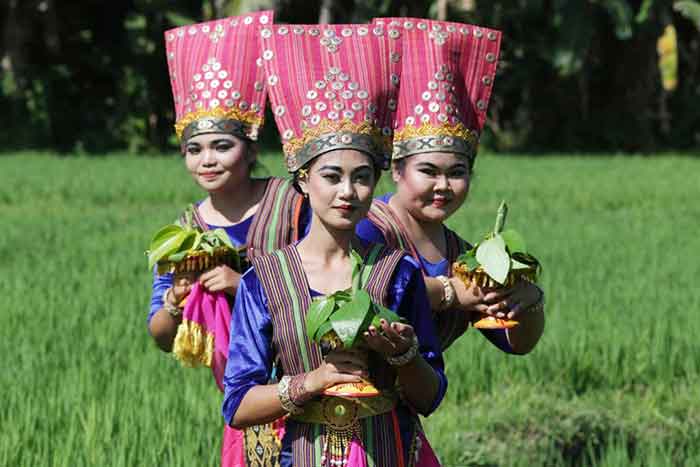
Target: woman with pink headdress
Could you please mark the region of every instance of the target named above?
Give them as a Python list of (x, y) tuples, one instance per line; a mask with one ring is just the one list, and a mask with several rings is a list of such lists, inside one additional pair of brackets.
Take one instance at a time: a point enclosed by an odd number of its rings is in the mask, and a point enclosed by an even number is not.
[(491, 29), (459, 23), (412, 18), (379, 18), (373, 23), (394, 30), (403, 37), (402, 77), (393, 142), (392, 175), (396, 185), (396, 193), (389, 193), (374, 200), (367, 218), (358, 224), (357, 234), (366, 241), (380, 242), (407, 251), (422, 267), (442, 348), (446, 349), (481, 316), (488, 315), (503, 321), (518, 319), (518, 326), (507, 329), (480, 329), (483, 335), (502, 351), (513, 354), (526, 354), (535, 347), (544, 330), (543, 293), (534, 283), (522, 281), (509, 288), (483, 288), (476, 285), (467, 286), (452, 274), (453, 264), (471, 246), (443, 223), (466, 202), (479, 140), (496, 74), (502, 33)]
[[(196, 273), (155, 273), (148, 324), (150, 333), (157, 345), (166, 352), (172, 351), (186, 363), (210, 366), (217, 386), (223, 390), (223, 373), (228, 355), (231, 307), (241, 276), (252, 258), (294, 242), (304, 235), (308, 226), (308, 206), (287, 180), (279, 178), (252, 179), (251, 172), (257, 157), (256, 139), (263, 120), (267, 93), (264, 73), (259, 61), (260, 28), (272, 24), (273, 12), (264, 11), (177, 28), (165, 32), (167, 58), (176, 112), (176, 132), (180, 141), (183, 162), (195, 181), (208, 194), (203, 200), (190, 206), (178, 223), (189, 229), (204, 231), (224, 229), (229, 241), (238, 251), (241, 261), (237, 268), (224, 264)], [(279, 433), (269, 427), (253, 427), (243, 432), (226, 426), (222, 448), (222, 466), (274, 465), (278, 461)]]
[[(382, 245), (361, 243), (354, 233), (356, 225), (367, 214), (377, 180), (388, 154), (400, 71), (400, 38), (385, 28), (366, 25), (275, 26), (261, 30), (264, 62), (275, 119), (282, 135), (287, 166), (312, 209), (311, 226), (307, 237), (282, 249), (253, 259), (253, 266), (241, 278), (232, 319), (229, 357), (224, 378), (225, 394), (222, 412), (228, 424), (241, 428), (287, 416), (281, 465), (298, 467), (339, 466), (363, 467), (436, 466), (437, 460), (427, 445), (417, 414), (430, 415), (441, 402), (447, 387), (441, 354), (419, 265), (403, 252)], [(383, 319), (372, 325), (359, 327), (362, 352), (354, 346), (325, 348), (308, 334), (307, 312), (314, 301), (347, 290), (356, 282), (353, 278), (362, 277), (362, 291), (376, 305), (391, 310), (402, 319), (391, 323)], [(380, 392), (364, 399), (330, 396), (327, 390), (340, 383), (357, 384), (367, 378)], [(277, 385), (268, 383), (277, 360), (284, 376)]]

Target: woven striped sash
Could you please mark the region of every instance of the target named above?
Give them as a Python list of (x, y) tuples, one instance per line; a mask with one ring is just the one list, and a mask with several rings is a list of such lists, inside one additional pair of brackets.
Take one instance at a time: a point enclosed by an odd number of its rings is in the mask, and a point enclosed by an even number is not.
[[(426, 270), (423, 266), (418, 251), (407, 230), (403, 223), (390, 206), (382, 200), (374, 199), (367, 217), (381, 232), (385, 239), (386, 244), (391, 247), (401, 249), (407, 252), (420, 264), (424, 275), (428, 275)], [(436, 325), (438, 337), (443, 351), (447, 349), (456, 339), (467, 331), (470, 322), (467, 314), (456, 310), (443, 310), (434, 314), (434, 320)], [(449, 264), (448, 275), (452, 276), (451, 265), (461, 254), (471, 248), (469, 244), (458, 236), (455, 232), (445, 226), (444, 228), (446, 240), (446, 258)]]
[[(305, 314), (311, 302), (310, 289), (296, 245), (291, 245), (271, 254), (254, 258), (253, 265), (268, 299), (268, 309), (273, 323), (273, 347), (280, 359), (284, 374), (293, 375), (310, 371), (318, 367), (322, 361), (320, 346), (306, 337)], [(382, 414), (361, 419), (362, 442), (366, 452), (368, 467), (383, 467), (406, 466), (403, 460), (408, 457), (408, 446), (404, 447), (400, 439), (396, 410)], [(375, 302), (386, 306), (389, 288), (394, 272), (404, 253), (381, 245), (371, 245), (362, 255), (365, 261), (365, 267), (362, 272), (367, 291)], [(325, 425), (298, 422), (287, 425), (292, 442), (293, 466), (298, 467), (320, 467), (325, 433)], [(382, 359), (376, 358), (370, 361), (370, 371), (374, 383), (379, 388), (393, 386), (397, 374)], [(380, 382), (374, 376), (383, 376)], [(414, 431), (419, 428), (416, 419)]]
[(293, 187), (291, 180), (279, 178), (270, 178), (256, 214), (247, 236), (247, 255), (249, 259), (278, 250), (299, 240), (301, 235), (299, 221), (303, 207), (304, 199)]

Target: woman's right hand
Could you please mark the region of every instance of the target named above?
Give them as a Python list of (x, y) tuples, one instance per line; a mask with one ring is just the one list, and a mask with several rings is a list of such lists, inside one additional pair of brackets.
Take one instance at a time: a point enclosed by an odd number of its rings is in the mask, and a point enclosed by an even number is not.
[(368, 374), (366, 358), (366, 354), (360, 351), (349, 349), (351, 350), (339, 350), (331, 351), (325, 358), (324, 362), (316, 369), (308, 373), (304, 381), (304, 389), (308, 394), (315, 395), (321, 394), (324, 390), (340, 383), (352, 383), (361, 382), (363, 378), (367, 378)]
[(196, 276), (192, 273), (185, 273), (181, 274), (177, 274), (173, 279), (173, 285), (169, 294), (167, 294), (166, 298), (173, 306), (178, 306), (191, 291), (193, 285), (196, 281)]
[(466, 312), (483, 314), (487, 312), (489, 307), (485, 300), (485, 291), (474, 283), (472, 283), (468, 286), (461, 280), (456, 277), (450, 277), (449, 280), (455, 291), (455, 297), (454, 308)]

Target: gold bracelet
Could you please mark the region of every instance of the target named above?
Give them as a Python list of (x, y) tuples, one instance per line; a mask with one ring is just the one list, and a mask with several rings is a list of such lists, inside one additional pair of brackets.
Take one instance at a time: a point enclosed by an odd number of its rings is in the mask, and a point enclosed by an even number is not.
[(290, 395), (290, 387), (291, 377), (285, 374), (277, 385), (277, 393), (281, 404), (284, 409), (292, 415), (296, 415), (303, 412), (303, 408), (298, 406), (291, 400)]
[(440, 275), (435, 278), (440, 281), (443, 287), (443, 295), (442, 299), (440, 303), (440, 309), (444, 310), (451, 307), (454, 303), (456, 296), (454, 287), (446, 276)]

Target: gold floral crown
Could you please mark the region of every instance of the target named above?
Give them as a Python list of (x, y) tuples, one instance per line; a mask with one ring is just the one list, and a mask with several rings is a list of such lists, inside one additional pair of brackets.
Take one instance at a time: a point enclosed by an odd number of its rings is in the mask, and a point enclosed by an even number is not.
[(426, 122), (419, 127), (407, 125), (394, 133), (392, 160), (400, 159), (413, 154), (432, 152), (451, 152), (466, 155), (471, 161), (475, 158), (479, 140), (479, 136), (477, 132), (468, 128), (462, 123), (436, 125)]
[(236, 108), (227, 108), (217, 107), (210, 109), (203, 109), (191, 112), (175, 123), (175, 130), (179, 140), (183, 141), (199, 134), (219, 132), (227, 133), (257, 141), (258, 131), (263, 122), (263, 118), (253, 110), (243, 110)]
[(283, 144), (283, 149), (287, 159), (288, 171), (294, 172), (316, 157), (332, 150), (339, 149), (356, 149), (370, 154), (379, 164), (382, 168), (386, 166), (387, 155), (389, 154), (391, 145), (391, 134), (386, 134), (369, 122), (356, 123), (348, 119), (336, 121), (324, 119), (320, 121), (318, 125), (305, 128), (301, 137), (291, 138)]

